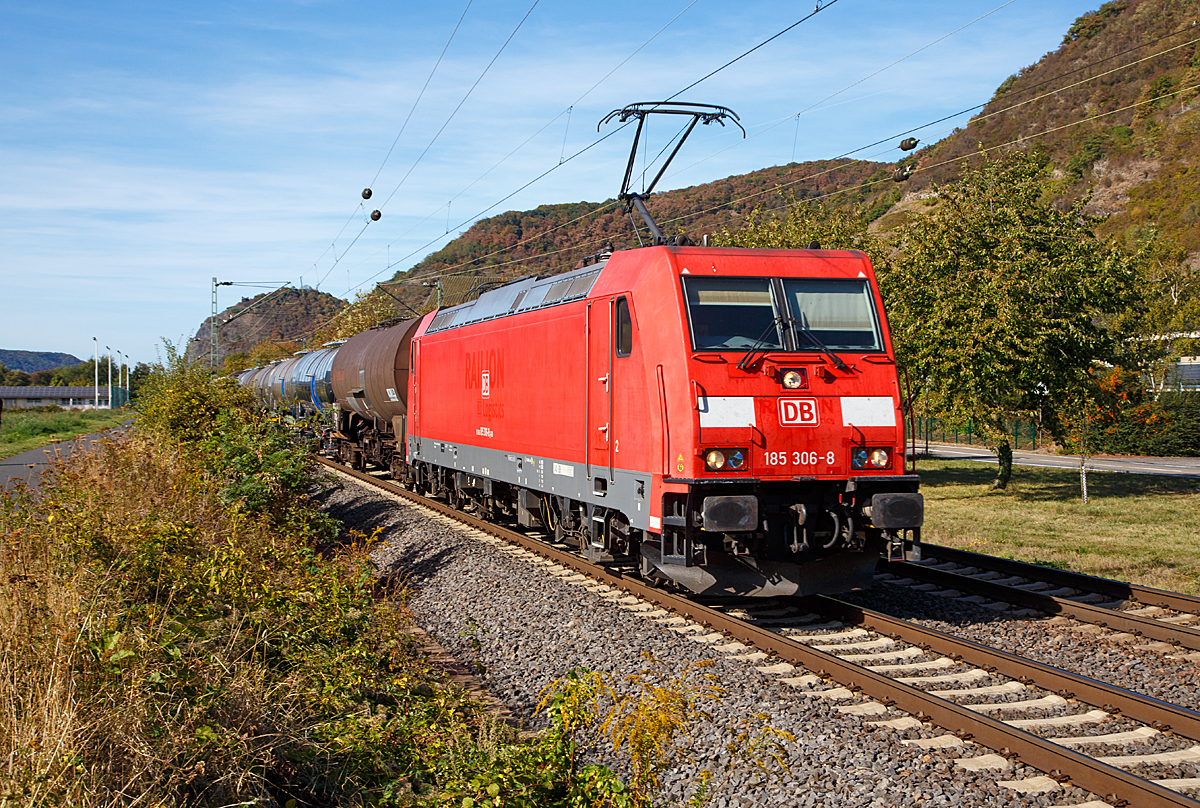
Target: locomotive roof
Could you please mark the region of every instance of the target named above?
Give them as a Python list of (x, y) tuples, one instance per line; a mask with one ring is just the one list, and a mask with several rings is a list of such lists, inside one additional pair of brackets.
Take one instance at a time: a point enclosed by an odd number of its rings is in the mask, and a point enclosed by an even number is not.
[(557, 305), (586, 296), (607, 261), (602, 261), (573, 271), (549, 277), (527, 277), (485, 292), (478, 299), (440, 311), (434, 318), (426, 333), (432, 333), (534, 309)]

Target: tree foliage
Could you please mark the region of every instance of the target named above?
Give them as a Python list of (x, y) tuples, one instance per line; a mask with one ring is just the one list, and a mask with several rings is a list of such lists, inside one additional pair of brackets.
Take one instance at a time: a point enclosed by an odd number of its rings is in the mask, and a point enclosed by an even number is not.
[(373, 328), (381, 322), (399, 316), (397, 309), (401, 309), (410, 316), (412, 314), (398, 305), (396, 300), (376, 287), (368, 292), (359, 292), (350, 306), (342, 310), (321, 327), (310, 339), (310, 345), (317, 345), (336, 340), (347, 339), (363, 331)]
[(798, 200), (794, 194), (790, 196), (791, 203), (782, 216), (757, 209), (748, 216), (744, 226), (735, 232), (725, 229), (711, 238), (710, 242), (720, 247), (803, 249), (814, 243), (825, 249), (851, 249), (864, 251), (876, 266), (888, 260), (882, 243), (867, 231), (868, 218), (858, 209), (834, 208), (823, 203)]
[(914, 376), (914, 385), (927, 391), (932, 409), (952, 419), (975, 421), (1003, 461), (996, 487), (1006, 486), (1011, 469), (1011, 451), (1003, 422), (1053, 413), (1093, 384), (1092, 369), (1097, 362), (1116, 362), (1120, 353), (1119, 339), (1101, 323), (1129, 306), (1136, 284), (1137, 260), (1113, 244), (1099, 240), (1092, 231), (1095, 221), (1082, 213), (1082, 203), (1063, 209), (1044, 203), (1046, 170), (1038, 154), (1012, 152), (965, 170), (958, 184), (937, 188), (929, 210), (896, 230), (894, 246), (899, 248), (891, 271), (883, 274), (882, 285), (899, 358)]

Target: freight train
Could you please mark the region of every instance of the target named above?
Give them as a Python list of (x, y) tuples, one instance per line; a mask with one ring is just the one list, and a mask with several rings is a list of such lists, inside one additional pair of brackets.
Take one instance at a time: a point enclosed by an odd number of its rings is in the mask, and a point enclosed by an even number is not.
[(564, 275), (525, 278), (483, 293), (476, 300), (357, 335), (347, 341), (240, 375), (265, 404), (328, 415), (330, 448), (352, 467), (380, 467), (404, 484), (480, 513), (542, 528), (595, 560), (635, 558), (644, 576), (703, 593), (762, 595), (828, 593), (870, 586), (877, 558), (917, 552), (924, 509), (916, 475), (905, 473), (901, 391), (890, 337), (872, 266), (864, 254), (851, 251), (654, 246), (605, 254)]
[(386, 327), (239, 376), (266, 405), (322, 414), (328, 423), (327, 447), (354, 468), (386, 468), (399, 483), (493, 518), (540, 528), (595, 561), (634, 559), (644, 578), (701, 593), (763, 596), (831, 593), (870, 587), (878, 557), (919, 557), (923, 507), (916, 474), (906, 474), (901, 388), (884, 309), (870, 260), (857, 251), (716, 248), (664, 236), (643, 203), (667, 165), (640, 195), (629, 190), (642, 125), (649, 114), (691, 115), (691, 125), (737, 119), (723, 107), (662, 102), (629, 106), (607, 117), (639, 121), (620, 198), (643, 216), (653, 246), (596, 254), (565, 275), (525, 277), (481, 294), (477, 299)]

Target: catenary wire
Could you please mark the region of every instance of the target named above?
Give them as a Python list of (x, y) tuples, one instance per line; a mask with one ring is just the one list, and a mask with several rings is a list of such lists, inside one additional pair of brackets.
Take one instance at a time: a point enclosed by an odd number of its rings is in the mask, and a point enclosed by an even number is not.
[[(906, 60), (951, 36), (980, 21), (1002, 9), (1007, 6), (1012, 4), (1016, 0), (1009, 0), (1006, 2), (994, 9), (964, 25), (946, 34), (916, 50), (904, 57), (896, 61), (855, 82), (828, 96), (820, 101), (797, 114), (797, 116), (817, 105), (833, 98), (841, 94), (847, 90), (865, 81)], [(688, 90), (714, 75), (723, 70), (767, 44), (793, 29), (805, 21), (812, 18), (818, 12), (834, 4), (832, 3), (838, 0), (833, 0), (833, 2), (828, 3), (824, 6), (818, 6), (817, 11), (812, 12), (796, 22), (750, 49), (746, 51), (739, 56), (727, 62), (722, 66), (711, 72), (704, 77), (694, 82), (671, 96), (666, 101), (677, 97)], [(525, 242), (524, 241), (501, 249), (494, 253), (490, 254), (491, 255), (497, 254), (508, 249), (511, 249)], [(671, 140), (655, 158), (657, 160), (670, 144), (674, 139)], [(416, 253), (414, 252), (396, 262), (397, 264), (401, 263)], [(733, 147), (727, 147), (727, 149), (722, 150), (707, 158), (705, 158), (706, 160), (721, 153)], [(856, 150), (853, 152), (849, 152), (848, 154), (853, 154), (866, 148), (870, 148), (872, 146), (866, 146)], [(382, 274), (382, 271), (368, 278), (368, 281), (372, 280), (380, 274)], [(533, 183), (545, 176), (545, 173), (534, 180)], [(787, 116), (789, 117), (783, 120), (790, 120), (792, 116)], [(418, 252), (425, 247), (417, 249)], [(528, 184), (521, 189), (522, 190), (529, 185)], [(681, 172), (676, 172), (672, 176)], [(430, 242), (431, 244), (436, 242), (436, 238), (434, 242)], [(840, 157), (833, 159), (841, 159)], [(803, 178), (798, 181), (803, 181)], [(761, 134), (761, 132), (754, 135)], [(877, 145), (876, 143), (871, 145)], [(703, 160), (698, 162), (704, 162)], [(390, 266), (386, 268), (390, 269)], [(360, 287), (363, 284), (359, 284)], [(696, 163), (695, 165), (700, 163)], [(849, 155), (842, 155), (847, 156)]]
[[(686, 214), (669, 220), (664, 220), (661, 224), (665, 225), (670, 224), (689, 218), (711, 212), (735, 203), (742, 202), (767, 193), (777, 192), (782, 189), (841, 169), (858, 162), (862, 162), (861, 158), (817, 172), (812, 173), (786, 184), (780, 185), (742, 197), (724, 202), (715, 206)], [(1116, 57), (1139, 49), (1147, 45), (1151, 45), (1170, 37), (1191, 29), (1193, 26), (1189, 25), (1172, 33), (1135, 47), (1127, 49), (1118, 54), (1095, 61), (1076, 70), (1047, 79), (1029, 88), (1024, 88), (1013, 93), (1014, 95), (1027, 92), (1044, 86), (1063, 77), (1073, 75), (1088, 67), (1108, 61)], [(1031, 137), (1038, 137), (1042, 135), (1051, 133), (1060, 129), (1086, 122), (1093, 119), (1129, 109), (1138, 105), (1134, 104), (1130, 106), (1104, 113), (1060, 127), (1043, 131), (1012, 142), (969, 154), (961, 158), (957, 158), (933, 165), (917, 169), (915, 173), (919, 173), (968, 157), (984, 153), (988, 151), (1021, 142)], [(912, 129), (878, 140), (873, 143), (858, 148), (833, 159), (843, 159), (866, 149), (892, 141), (909, 133), (914, 132), (956, 116), (949, 116)], [(1090, 78), (1089, 81), (1135, 65), (1186, 46), (1200, 40), (1200, 38), (1138, 60)], [(859, 190), (877, 184), (892, 181), (888, 178), (861, 184), (845, 189), (841, 189), (811, 198), (812, 200), (821, 199), (841, 193), (845, 193), (855, 190)], [(1086, 82), (1078, 82), (1041, 95), (1029, 101), (1040, 100), (1079, 85)], [(552, 255), (566, 250), (553, 251), (555, 252), (521, 259), (516, 262), (538, 260), (545, 255)], [(509, 247), (503, 248), (482, 258), (487, 258), (518, 246), (514, 244)], [(456, 269), (461, 266), (465, 266), (468, 262), (464, 262), (446, 268), (447, 271)], [(996, 113), (989, 113), (988, 117), (1021, 105), (1015, 104)], [(503, 266), (513, 261), (496, 264), (489, 264), (488, 267)], [(980, 108), (991, 102), (985, 103), (969, 109), (973, 110)], [(768, 211), (778, 210), (785, 206), (780, 206), (775, 208), (767, 208)], [(586, 215), (593, 215), (601, 211), (593, 211)], [(585, 244), (599, 243), (594, 240)], [(581, 245), (575, 245), (574, 249), (578, 249)]]
[(422, 88), (407, 115), (396, 137), (387, 152), (376, 173), (367, 187), (373, 186), (383, 169), (406, 128), (438, 68), (472, 4), (473, 0), (468, 0), (467, 4), (428, 76)]
[[(1087, 63), (1075, 69), (1041, 81), (1028, 87), (1013, 91), (1013, 95), (1034, 91), (1050, 83), (1071, 76), (1095, 66), (1135, 51), (1145, 48), (1189, 30), (1195, 29), (1195, 22), (1154, 39), (1139, 44), (1105, 57)], [(872, 147), (888, 140), (917, 132), (935, 125), (986, 107), (992, 101), (988, 101), (967, 108), (877, 142), (864, 146), (860, 150)], [(739, 145), (744, 141), (739, 142), (718, 151), (671, 174), (668, 179), (691, 169)], [(792, 119), (790, 115), (749, 136), (748, 141)], [(794, 117), (814, 108), (811, 106)]]
[(479, 76), (454, 109), (425, 148), (410, 167), (400, 181), (380, 207), (385, 207), (398, 191), (432, 147), (480, 83), (535, 9), (540, 0), (535, 0)]
[[(551, 119), (486, 171), (452, 197), (446, 204), (449, 214), (449, 205), (485, 178), (558, 120), (581, 102), (598, 87), (645, 48), (695, 5), (700, 0), (693, 0), (657, 31), (570, 104), (567, 109)], [(439, 207), (387, 245), (387, 248), (404, 237), (433, 217), (441, 208)], [(559, 165), (564, 165), (579, 154), (564, 159), (560, 152)], [(365, 258), (364, 262), (377, 255), (380, 250)], [(389, 261), (386, 268), (396, 265)], [(347, 294), (353, 289), (358, 287), (348, 287)], [(446, 233), (453, 229), (448, 226)], [(564, 150), (566, 141), (564, 133)]]
[(992, 15), (1015, 2), (1017, 0), (1009, 0), (999, 6), (952, 31), (867, 75), (799, 111), (793, 115), (789, 115), (774, 122), (745, 139), (737, 141), (733, 144), (672, 173), (668, 179), (687, 171), (736, 147), (747, 141), (752, 140), (795, 118), (798, 120), (800, 116), (818, 107), (828, 101), (869, 80)]

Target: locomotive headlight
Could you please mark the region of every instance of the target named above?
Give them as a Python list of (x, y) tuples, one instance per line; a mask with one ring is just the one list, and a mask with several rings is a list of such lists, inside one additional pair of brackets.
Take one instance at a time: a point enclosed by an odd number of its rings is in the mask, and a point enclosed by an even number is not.
[(719, 470), (726, 465), (726, 457), (725, 453), (718, 449), (714, 449), (707, 452), (705, 456), (705, 463), (708, 470)]
[(891, 467), (892, 457), (890, 447), (857, 447), (851, 450), (851, 469), (885, 469)]
[(802, 387), (804, 379), (802, 374), (795, 370), (787, 370), (782, 377), (782, 384), (784, 388), (791, 389), (797, 389)]
[(732, 470), (739, 470), (744, 468), (746, 464), (746, 454), (744, 450), (740, 449), (731, 449), (726, 456), (726, 465)]

